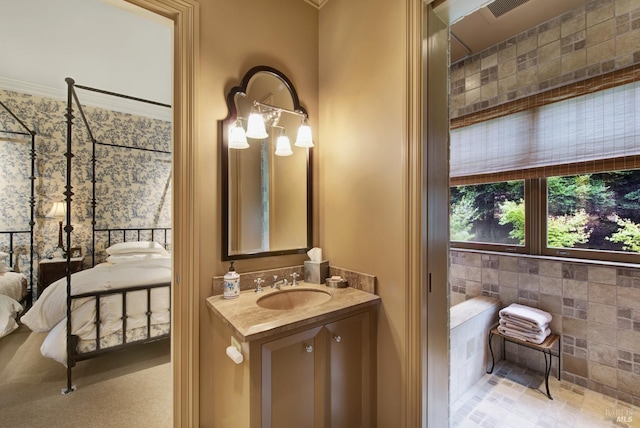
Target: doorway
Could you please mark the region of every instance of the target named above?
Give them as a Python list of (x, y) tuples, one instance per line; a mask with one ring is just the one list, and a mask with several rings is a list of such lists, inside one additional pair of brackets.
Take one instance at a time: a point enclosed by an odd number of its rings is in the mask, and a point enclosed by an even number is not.
[[(84, 11), (84, 7), (89, 3), (83, 1), (83, 6), (77, 10), (78, 13), (73, 14), (73, 19), (77, 21), (80, 20), (80, 22), (83, 18), (82, 14), (79, 12)], [(171, 371), (169, 368), (169, 372), (167, 378), (169, 382), (169, 385), (163, 385), (161, 388), (168, 390), (171, 390)], [(128, 8), (132, 8), (133, 6), (123, 1), (117, 2), (110, 2), (114, 4), (106, 6), (111, 7), (116, 6), (116, 3), (120, 3), (128, 7)], [(170, 409), (173, 398), (169, 397), (167, 401), (167, 405), (165, 406), (163, 410)], [(85, 78), (81, 78), (83, 79), (78, 79), (80, 83), (87, 84), (91, 84), (92, 82)], [(170, 20), (165, 18), (161, 18), (167, 22), (171, 32), (173, 29), (173, 27)], [(98, 365), (102, 364), (103, 365), (107, 363), (100, 362), (100, 359), (94, 359), (89, 364), (97, 363)], [(170, 90), (172, 85), (170, 83), (168, 91), (171, 99), (174, 91)], [(42, 61), (41, 57), (46, 58), (46, 53), (43, 52), (42, 55), (36, 56)], [(170, 68), (169, 73), (170, 75), (173, 71), (173, 68), (169, 62), (167, 65)], [(41, 68), (46, 68), (39, 65), (31, 67), (34, 69)], [(137, 9), (141, 9), (135, 13), (140, 13), (140, 11), (147, 13), (149, 13), (144, 10), (139, 8)], [(79, 388), (82, 388), (82, 381), (78, 381)], [(31, 50), (28, 54), (32, 55), (35, 53)], [(60, 53), (64, 49), (58, 49), (57, 52)], [(96, 3), (102, 3), (103, 8), (105, 6), (103, 2), (98, 2)], [(91, 19), (87, 17), (87, 21), (91, 21)], [(169, 422), (172, 418), (169, 414)], [(59, 5), (54, 5), (50, 7), (61, 6)], [(76, 41), (79, 39), (76, 35)], [(51, 16), (47, 16), (47, 18), (51, 18)], [(34, 7), (31, 5), (27, 7)], [(64, 80), (58, 79), (62, 82)], [(71, 48), (70, 51), (74, 51)], [(43, 14), (45, 11), (43, 9)], [(99, 87), (99, 85), (94, 85)], [(5, 344), (0, 344), (1, 346)], [(168, 42), (171, 43), (171, 40)], [(24, 75), (27, 77), (27, 74)], [(168, 116), (171, 118), (171, 115)], [(171, 55), (168, 56), (171, 57)], [(170, 79), (173, 80), (173, 78)], [(166, 348), (169, 349), (169, 347)], [(58, 392), (59, 395), (59, 389)], [(45, 2), (48, 3), (50, 2)], [(158, 12), (153, 12), (156, 13)], [(175, 15), (174, 18), (175, 20)], [(118, 26), (113, 26), (116, 27)], [(86, 32), (85, 35), (86, 37)], [(37, 348), (36, 351), (37, 353)], [(158, 388), (153, 388), (156, 389)]]

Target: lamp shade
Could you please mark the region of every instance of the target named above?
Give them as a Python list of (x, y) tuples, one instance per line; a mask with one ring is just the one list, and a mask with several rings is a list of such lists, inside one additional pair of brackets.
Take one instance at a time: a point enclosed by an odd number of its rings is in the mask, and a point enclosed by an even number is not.
[(314, 147), (312, 139), (312, 134), (310, 126), (305, 121), (301, 125), (298, 130), (297, 137), (295, 142), (295, 146), (300, 147)]
[(263, 139), (268, 137), (265, 127), (264, 119), (261, 114), (256, 112), (252, 112), (249, 117), (248, 122), (247, 128), (246, 137), (256, 139)]
[(275, 155), (280, 156), (289, 156), (293, 154), (290, 143), (289, 138), (284, 134), (279, 136), (277, 140), (276, 147)]
[(228, 136), (229, 148), (238, 149), (244, 149), (249, 147), (244, 129), (241, 124), (239, 120), (238, 120), (229, 127), (229, 134)]
[(45, 218), (61, 218), (65, 217), (66, 213), (66, 204), (63, 202), (54, 202), (54, 203), (50, 211), (46, 214)]

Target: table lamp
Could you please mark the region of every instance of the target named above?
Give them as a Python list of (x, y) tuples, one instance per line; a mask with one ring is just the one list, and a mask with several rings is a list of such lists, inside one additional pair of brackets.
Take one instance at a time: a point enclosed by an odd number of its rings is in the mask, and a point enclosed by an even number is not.
[(59, 219), (59, 232), (58, 247), (56, 248), (61, 248), (64, 256), (65, 251), (63, 243), (62, 230), (63, 219), (66, 215), (66, 204), (63, 202), (54, 202), (54, 203), (51, 209), (45, 217), (48, 218), (54, 218)]

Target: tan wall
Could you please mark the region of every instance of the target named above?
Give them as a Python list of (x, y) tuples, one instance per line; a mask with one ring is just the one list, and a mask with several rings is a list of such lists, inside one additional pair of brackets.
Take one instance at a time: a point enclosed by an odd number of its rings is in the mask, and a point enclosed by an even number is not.
[[(203, 234), (200, 241), (201, 268), (199, 274), (200, 299), (202, 303), (200, 309), (200, 426), (207, 427), (212, 426), (211, 413), (214, 386), (210, 380), (218, 358), (227, 358), (223, 355), (212, 355), (211, 348), (212, 327), (204, 299), (212, 294), (212, 277), (226, 273), (227, 264), (221, 262), (220, 231), (219, 156), (217, 129), (217, 120), (227, 117), (225, 94), (233, 86), (239, 84), (240, 80), (251, 67), (258, 65), (268, 65), (280, 70), (293, 82), (302, 104), (308, 111), (310, 124), (314, 130), (314, 140), (321, 146), (317, 130), (318, 118), (318, 10), (300, 0), (209, 0), (200, 2), (200, 84), (197, 89), (199, 114), (199, 133), (197, 141), (197, 156), (201, 173), (195, 185)], [(238, 271), (243, 272), (302, 263), (306, 256), (292, 256), (238, 261), (236, 265)]]
[[(314, 243), (322, 247), (331, 265), (377, 275), (378, 294), (382, 297), (378, 330), (378, 362), (377, 423), (378, 427), (403, 426), (407, 333), (407, 187), (406, 1), (380, 0), (373, 9), (366, 0), (330, 0), (319, 12), (300, 0), (279, 0), (267, 2), (244, 0), (233, 2), (218, 0), (201, 3), (201, 84), (199, 89), (201, 130), (198, 154), (203, 171), (197, 183), (203, 229), (210, 232), (211, 240), (201, 240), (202, 267), (200, 274), (201, 298), (200, 426), (211, 426), (208, 402), (215, 396), (210, 380), (217, 356), (211, 354), (211, 324), (203, 299), (211, 293), (211, 277), (225, 273), (227, 265), (220, 262), (218, 188), (212, 184), (218, 181), (217, 170), (210, 166), (220, 164), (214, 119), (225, 117), (224, 93), (252, 66), (262, 64), (274, 66), (291, 78), (309, 115), (315, 133), (314, 166)], [(299, 264), (306, 255), (240, 261), (237, 267), (240, 272)], [(242, 15), (242, 37), (237, 22), (227, 17)]]
[(321, 142), (319, 146), (320, 243), (331, 265), (377, 275), (378, 294), (382, 297), (378, 329), (378, 427), (402, 427), (405, 358), (406, 348), (406, 261), (407, 192), (406, 173), (406, 37), (405, 2), (394, 0), (377, 0), (374, 8), (367, 0), (329, 0), (320, 11), (320, 130)]

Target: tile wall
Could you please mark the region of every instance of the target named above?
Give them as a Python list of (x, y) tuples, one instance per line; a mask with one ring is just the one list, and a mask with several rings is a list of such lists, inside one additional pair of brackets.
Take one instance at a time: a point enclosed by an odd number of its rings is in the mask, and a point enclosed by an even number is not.
[[(562, 379), (636, 405), (640, 405), (640, 266), (628, 265), (599, 264), (592, 262), (562, 260), (520, 255), (500, 255), (467, 250), (451, 250), (450, 255), (450, 270), (451, 306), (475, 296), (497, 297), (505, 306), (515, 302), (542, 309), (552, 314), (551, 330), (562, 336)], [(505, 350), (508, 359), (541, 370), (545, 366), (541, 353), (509, 343)]]
[[(499, 300), (486, 297), (479, 296), (463, 302), (451, 308), (450, 321), (450, 403), (454, 402), (480, 380), (485, 374), (487, 369), (491, 367), (491, 356), (488, 346), (487, 338), (490, 330), (498, 321), (498, 313), (501, 308)], [(502, 344), (500, 340), (493, 340), (492, 347), (496, 363), (502, 358)]]
[(640, 63), (640, 3), (636, 0), (593, 0), (582, 7), (555, 18), (455, 64), (450, 67), (450, 118), (455, 118), (496, 106), (517, 99)]
[[(563, 379), (636, 405), (640, 404), (640, 266), (621, 266), (516, 255), (500, 255), (462, 250), (451, 251), (450, 270), (451, 304), (459, 303), (474, 296), (498, 297), (504, 305), (517, 302), (546, 310), (553, 315), (552, 330), (562, 335), (562, 359)], [(451, 66), (450, 71), (450, 115), (452, 122), (464, 126), (465, 116), (470, 117), (497, 109), (508, 108), (515, 102), (544, 92), (624, 69), (634, 75), (640, 60), (640, 2), (636, 0), (592, 0), (582, 7), (555, 18)], [(505, 350), (507, 358), (536, 369), (544, 368), (544, 359), (539, 352), (508, 343)]]

